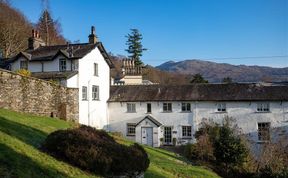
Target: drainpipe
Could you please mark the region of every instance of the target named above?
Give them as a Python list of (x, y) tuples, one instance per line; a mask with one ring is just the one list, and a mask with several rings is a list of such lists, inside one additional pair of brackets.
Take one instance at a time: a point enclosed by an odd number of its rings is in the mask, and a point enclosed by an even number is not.
[(87, 92), (88, 106), (88, 126), (90, 126), (90, 91), (89, 93), (90, 89), (90, 79), (88, 82)]

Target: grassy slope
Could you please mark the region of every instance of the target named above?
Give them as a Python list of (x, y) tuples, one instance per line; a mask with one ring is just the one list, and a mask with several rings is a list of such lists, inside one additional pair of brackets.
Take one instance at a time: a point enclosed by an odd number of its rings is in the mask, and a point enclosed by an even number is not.
[[(56, 130), (61, 129), (69, 128), (74, 126), (74, 124), (56, 119), (35, 116), (27, 114), (21, 114), (7, 110), (0, 109), (0, 177), (47, 177), (96, 177), (66, 163), (59, 161), (48, 155), (38, 150), (39, 147), (48, 134)], [(188, 165), (178, 156), (173, 153), (160, 149), (145, 147), (145, 148), (149, 155), (150, 161), (150, 166), (144, 177), (195, 177), (199, 178), (204, 177), (218, 177), (216, 174), (201, 167), (199, 167)], [(118, 141), (125, 144), (130, 144), (132, 143), (117, 137)]]

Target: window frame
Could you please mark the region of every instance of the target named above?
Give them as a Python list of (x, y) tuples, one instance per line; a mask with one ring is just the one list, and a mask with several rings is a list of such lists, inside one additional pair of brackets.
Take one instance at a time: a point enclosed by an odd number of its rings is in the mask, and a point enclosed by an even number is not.
[(192, 138), (192, 126), (184, 125), (182, 127), (182, 138)]
[(221, 112), (219, 113), (223, 112), (227, 112), (227, 110), (226, 103), (217, 103), (217, 112)]
[(181, 105), (181, 112), (191, 112), (191, 103), (187, 102), (182, 102)]
[(136, 124), (134, 123), (127, 123), (126, 126), (126, 135), (129, 136), (135, 136), (136, 134)]
[[(26, 60), (21, 60), (20, 63), (20, 69), (28, 70), (28, 61)], [(23, 64), (24, 64), (24, 65), (23, 66)]]
[(270, 103), (266, 102), (261, 102), (263, 103), (257, 103), (257, 112), (261, 112), (265, 113), (270, 112)]
[(257, 133), (258, 131), (258, 141), (261, 142), (269, 142), (271, 138), (270, 132), (271, 130), (271, 122), (258, 122), (257, 124), (258, 128)]
[[(59, 71), (64, 72), (62, 71), (67, 71), (67, 60), (64, 58), (60, 58), (59, 61)], [(61, 62), (65, 62), (65, 66), (63, 63)]]
[[(99, 100), (99, 86), (95, 85), (92, 85), (92, 100)], [(97, 91), (94, 91), (94, 89), (97, 89)]]
[(94, 76), (99, 76), (98, 63), (94, 63)]
[(170, 102), (165, 102), (164, 101), (163, 106), (162, 110), (163, 108), (163, 112), (172, 112), (172, 103)]
[(127, 109), (127, 113), (136, 113), (136, 103), (126, 103)]
[(82, 91), (81, 89), (82, 93), (82, 101), (87, 101), (88, 99), (88, 90), (87, 86), (82, 86)]

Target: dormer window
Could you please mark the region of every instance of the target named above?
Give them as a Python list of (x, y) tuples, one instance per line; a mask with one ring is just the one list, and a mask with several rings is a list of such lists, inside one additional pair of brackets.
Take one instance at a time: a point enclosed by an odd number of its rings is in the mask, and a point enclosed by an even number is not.
[(20, 61), (20, 69), (23, 69), (28, 70), (28, 61)]
[(59, 59), (59, 71), (66, 71), (67, 67), (66, 69), (66, 59)]

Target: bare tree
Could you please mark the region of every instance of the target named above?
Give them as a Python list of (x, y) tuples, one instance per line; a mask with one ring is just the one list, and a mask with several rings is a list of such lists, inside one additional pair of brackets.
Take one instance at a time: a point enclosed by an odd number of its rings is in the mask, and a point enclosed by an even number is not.
[(0, 48), (2, 52), (3, 57), (5, 58), (10, 57), (14, 55), (23, 50), (27, 49), (27, 40), (29, 36), (32, 26), (26, 19), (23, 14), (18, 11), (14, 9), (5, 1), (1, 0), (0, 3)]

